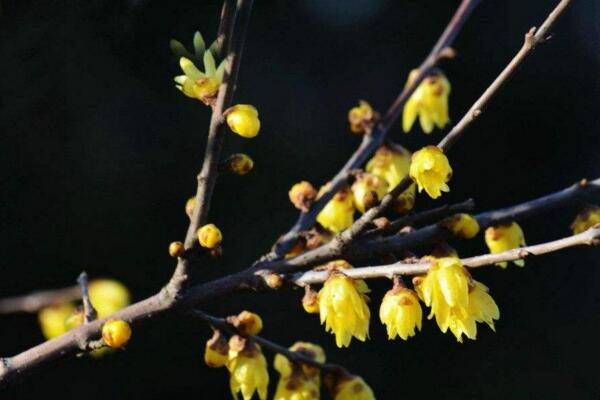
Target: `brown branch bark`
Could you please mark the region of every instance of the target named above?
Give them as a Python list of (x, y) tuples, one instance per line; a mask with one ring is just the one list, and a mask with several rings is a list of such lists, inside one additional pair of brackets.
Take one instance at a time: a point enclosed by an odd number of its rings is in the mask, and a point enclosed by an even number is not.
[[(598, 245), (600, 236), (600, 226), (588, 230), (579, 234), (546, 243), (519, 248), (495, 254), (488, 254), (461, 259), (463, 265), (470, 268), (475, 268), (502, 262), (512, 261), (532, 256), (536, 256), (549, 253), (576, 246), (587, 245)], [(400, 262), (392, 264), (349, 269), (343, 271), (345, 275), (358, 279), (384, 278), (391, 279), (396, 275), (416, 275), (426, 273), (433, 264), (429, 262), (421, 263), (405, 263)], [(324, 282), (328, 277), (329, 271), (310, 271), (308, 272), (295, 274), (288, 280), (299, 286)]]
[(75, 285), (69, 287), (51, 290), (36, 291), (25, 295), (7, 298), (0, 300), (0, 314), (7, 314), (24, 312), (31, 313), (36, 312), (45, 307), (62, 303), (81, 299), (81, 291), (79, 285)]
[(232, 335), (239, 335), (248, 339), (260, 345), (264, 348), (272, 352), (282, 354), (292, 362), (299, 364), (305, 364), (313, 366), (325, 371), (333, 372), (334, 371), (345, 371), (345, 368), (339, 365), (330, 363), (321, 363), (307, 356), (300, 352), (293, 351), (286, 347), (263, 337), (256, 335), (245, 335), (238, 330), (224, 318), (215, 317), (198, 310), (193, 310), (191, 314), (205, 321), (216, 329), (224, 331)]

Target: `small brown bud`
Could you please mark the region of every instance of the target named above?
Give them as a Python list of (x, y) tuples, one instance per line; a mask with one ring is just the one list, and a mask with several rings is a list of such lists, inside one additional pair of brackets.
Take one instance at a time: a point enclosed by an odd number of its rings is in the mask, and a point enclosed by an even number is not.
[(270, 273), (265, 277), (265, 281), (268, 286), (272, 289), (277, 289), (281, 287), (283, 283), (283, 278), (278, 274), (274, 273)]
[(221, 245), (209, 250), (209, 253), (211, 257), (216, 259), (221, 257), (223, 253), (223, 249)]
[(317, 196), (317, 192), (313, 185), (306, 181), (302, 181), (292, 186), (288, 194), (290, 200), (294, 206), (296, 208), (304, 212), (308, 212), (312, 204), (315, 200)]
[(314, 314), (319, 313), (319, 307), (318, 296), (317, 292), (313, 290), (308, 284), (305, 288), (305, 293), (302, 300), (302, 304), (305, 311), (310, 314)]
[(242, 176), (246, 174), (252, 170), (254, 163), (252, 159), (248, 155), (240, 153), (237, 153), (230, 156), (225, 162), (225, 169), (237, 175)]
[(380, 217), (373, 220), (373, 223), (377, 229), (382, 229), (388, 226), (390, 222), (388, 218), (384, 217)]

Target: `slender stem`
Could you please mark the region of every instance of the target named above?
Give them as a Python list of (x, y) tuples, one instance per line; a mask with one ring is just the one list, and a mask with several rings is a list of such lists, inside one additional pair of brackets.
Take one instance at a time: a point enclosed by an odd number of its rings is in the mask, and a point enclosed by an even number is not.
[(51, 290), (36, 291), (25, 295), (7, 298), (0, 300), (0, 314), (7, 314), (23, 312), (32, 313), (36, 312), (45, 307), (62, 303), (81, 299), (81, 291), (79, 285), (75, 285), (69, 287)]
[[(598, 245), (600, 236), (600, 227), (596, 227), (579, 234), (558, 240), (536, 245), (519, 248), (495, 254), (488, 254), (462, 259), (462, 264), (467, 267), (474, 268), (494, 264), (501, 262), (506, 262), (549, 253), (575, 246), (586, 245)], [(405, 263), (399, 262), (392, 264), (357, 268), (344, 270), (344, 274), (350, 277), (363, 279), (384, 278), (392, 279), (397, 275), (416, 275), (426, 273), (433, 264), (429, 262), (423, 263)], [(311, 271), (292, 275), (289, 280), (299, 286), (321, 283), (327, 279), (329, 271)]]
[(242, 333), (225, 319), (212, 316), (199, 310), (193, 310), (191, 314), (205, 321), (216, 329), (225, 331), (232, 335), (239, 335), (248, 339), (275, 353), (282, 354), (292, 362), (300, 364), (306, 364), (320, 369), (324, 371), (336, 371), (345, 370), (342, 366), (330, 363), (322, 363), (312, 358), (307, 356), (301, 352), (293, 351), (286, 347), (258, 335), (246, 335)]
[(86, 272), (82, 271), (77, 280), (81, 290), (81, 295), (83, 303), (84, 313), (84, 323), (89, 323), (97, 318), (97, 313), (92, 303), (91, 302), (88, 288), (89, 284), (88, 276)]
[[(204, 160), (201, 170), (197, 177), (198, 182), (195, 197), (195, 205), (186, 234), (184, 245), (186, 250), (199, 247), (196, 235), (199, 228), (207, 223), (209, 209), (218, 173), (218, 169), (224, 134), (224, 120), (223, 113), (231, 105), (237, 81), (248, 24), (254, 0), (238, 0), (234, 17), (232, 7), (227, 4), (230, 0), (225, 0), (221, 22), (219, 30), (220, 46), (228, 39), (228, 47), (223, 82), (220, 87), (217, 99), (212, 112)], [(187, 281), (192, 272), (189, 257), (179, 257), (177, 267), (170, 283), (172, 292), (178, 292)], [(221, 52), (221, 46), (217, 49)]]

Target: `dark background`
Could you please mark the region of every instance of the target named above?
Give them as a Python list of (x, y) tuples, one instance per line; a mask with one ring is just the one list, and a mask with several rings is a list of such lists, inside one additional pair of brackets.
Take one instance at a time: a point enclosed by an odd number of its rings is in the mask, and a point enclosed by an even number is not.
[[(83, 268), (93, 276), (112, 276), (125, 282), (137, 301), (157, 291), (172, 273), (174, 264), (165, 251), (169, 242), (182, 238), (188, 223), (182, 206), (195, 189), (195, 173), (200, 167), (210, 110), (180, 95), (173, 87), (172, 77), (181, 72), (167, 45), (172, 36), (188, 43), (197, 28), (214, 40), (221, 6), (217, 1), (57, 1), (3, 0), (0, 21), (0, 219), (0, 296), (72, 284)], [(255, 170), (246, 177), (223, 176), (218, 182), (210, 218), (225, 232), (225, 255), (217, 265), (206, 266), (206, 279), (241, 269), (266, 251), (278, 235), (291, 225), (297, 214), (286, 198), (290, 184), (302, 179), (322, 184), (339, 168), (361, 139), (348, 133), (346, 111), (363, 97), (383, 111), (404, 85), (407, 74), (428, 53), (459, 1), (308, 0), (300, 1), (256, 1), (235, 101), (258, 106), (263, 126), (259, 137), (250, 141), (228, 133), (225, 152), (248, 152), (256, 162)], [(527, 261), (526, 269), (489, 267), (474, 274), (489, 286), (502, 314), (495, 334), (481, 325), (477, 341), (460, 345), (427, 320), (423, 332), (407, 342), (388, 342), (377, 316), (377, 306), (389, 283), (374, 281), (371, 338), (366, 344), (354, 341), (349, 349), (339, 351), (314, 316), (305, 314), (300, 306), (301, 291), (237, 295), (206, 307), (219, 316), (249, 308), (264, 316), (264, 335), (288, 345), (299, 339), (319, 342), (332, 360), (363, 376), (380, 398), (597, 399), (600, 394), (598, 329), (600, 325), (600, 275), (597, 249), (579, 248)], [(506, 206), (562, 188), (583, 177), (598, 177), (600, 77), (600, 1), (578, 1), (557, 24), (551, 44), (539, 48), (450, 154), (455, 175), (441, 203), (475, 197), (479, 211)], [(84, 358), (61, 361), (6, 392), (0, 398), (152, 399), (188, 395), (198, 398), (229, 398), (227, 372), (204, 367), (201, 354), (210, 330), (200, 322), (170, 318), (137, 330), (127, 351), (99, 360)], [(444, 66), (452, 83), (451, 118), (456, 122), (520, 47), (525, 31), (542, 21), (557, 1), (484, 1), (456, 40), (457, 58)], [(0, 317), (0, 355), (13, 355), (43, 340), (33, 314)], [(566, 236), (575, 207), (556, 211), (522, 223), (529, 244)], [(428, 137), (417, 131), (405, 136), (396, 125), (390, 136), (413, 150), (440, 139), (440, 130)], [(481, 236), (467, 245), (456, 243), (463, 256), (486, 252)], [(423, 196), (418, 196), (418, 209), (433, 204)]]

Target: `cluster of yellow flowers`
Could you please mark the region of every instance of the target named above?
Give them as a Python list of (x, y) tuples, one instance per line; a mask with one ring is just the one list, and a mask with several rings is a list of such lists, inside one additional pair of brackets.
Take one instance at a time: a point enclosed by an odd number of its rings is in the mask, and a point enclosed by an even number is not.
[[(103, 318), (107, 317), (130, 304), (130, 295), (128, 289), (121, 283), (115, 280), (107, 279), (98, 279), (91, 281), (88, 288), (91, 302), (97, 312), (98, 318)], [(66, 302), (42, 308), (39, 312), (38, 318), (43, 334), (48, 340), (57, 337), (78, 326), (83, 323), (83, 309), (70, 302)]]
[[(252, 336), (257, 334), (261, 331), (263, 326), (262, 319), (257, 314), (244, 311), (236, 316), (227, 317), (227, 321), (236, 327), (240, 335), (234, 335), (228, 340), (219, 330), (215, 330), (213, 336), (206, 343), (204, 357), (205, 363), (210, 367), (215, 368), (226, 367), (230, 373), (230, 386), (233, 398), (237, 399), (240, 392), (244, 400), (250, 400), (256, 393), (261, 400), (267, 399), (269, 378), (266, 359), (262, 352), (261, 347), (252, 340)], [(277, 354), (274, 360), (274, 368), (280, 375), (275, 394), (273, 398), (277, 400), (316, 400), (320, 399), (321, 377), (321, 372), (319, 368), (306, 364), (302, 364), (291, 361), (283, 355)], [(288, 349), (323, 364), (326, 359), (323, 349), (318, 345), (306, 342), (297, 342)], [(332, 390), (335, 400), (355, 399), (344, 392), (350, 393), (339, 381)], [(365, 392), (371, 393), (371, 397), (357, 397), (369, 400), (375, 399), (371, 390), (360, 377), (352, 376), (354, 382), (360, 381), (363, 386)]]
[[(399, 336), (404, 340), (415, 335), (416, 331), (422, 328), (422, 310), (419, 302), (420, 298), (431, 310), (428, 318), (435, 316), (439, 328), (445, 333), (449, 329), (461, 343), (463, 334), (471, 339), (475, 339), (477, 331), (476, 322), (484, 322), (494, 329), (494, 320), (499, 319), (499, 310), (483, 284), (472, 279), (457, 257), (435, 258), (430, 256), (425, 259), (431, 261), (432, 265), (427, 274), (414, 278), (415, 291), (408, 289), (397, 280), (391, 290), (386, 293), (380, 305), (379, 316), (382, 324), (386, 326), (389, 339), (393, 339)], [(335, 335), (337, 347), (348, 347), (353, 337), (363, 341), (368, 337), (370, 313), (367, 303), (368, 288), (363, 280), (356, 280), (344, 275), (343, 270), (351, 267), (347, 263), (338, 261), (327, 265), (330, 275), (319, 292), (315, 293), (308, 289), (303, 299), (303, 306), (308, 313), (320, 313), (321, 323), (325, 323), (326, 331), (330, 331)]]

